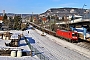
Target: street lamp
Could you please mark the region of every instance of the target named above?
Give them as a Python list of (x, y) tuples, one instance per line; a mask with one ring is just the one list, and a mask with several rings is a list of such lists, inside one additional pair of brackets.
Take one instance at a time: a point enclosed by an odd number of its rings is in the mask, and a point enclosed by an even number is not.
[[(84, 15), (84, 7), (88, 5), (84, 4), (82, 8), (83, 13)], [(85, 16), (83, 15), (82, 15), (83, 17)]]
[(82, 8), (83, 10), (85, 6), (87, 6), (85, 3)]

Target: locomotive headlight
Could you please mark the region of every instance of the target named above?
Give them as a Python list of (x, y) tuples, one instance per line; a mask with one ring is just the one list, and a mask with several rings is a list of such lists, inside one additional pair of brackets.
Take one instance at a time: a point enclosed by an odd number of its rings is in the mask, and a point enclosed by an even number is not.
[(72, 38), (76, 38), (78, 37), (74, 37)]
[(75, 38), (77, 38), (76, 36)]

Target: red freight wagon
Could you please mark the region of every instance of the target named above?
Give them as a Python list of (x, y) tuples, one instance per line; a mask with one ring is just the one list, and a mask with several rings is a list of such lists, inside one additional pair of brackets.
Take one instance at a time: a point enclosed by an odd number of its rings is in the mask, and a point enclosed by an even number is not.
[(69, 40), (72, 41), (78, 41), (78, 33), (76, 32), (68, 31), (57, 29), (56, 34), (56, 35)]

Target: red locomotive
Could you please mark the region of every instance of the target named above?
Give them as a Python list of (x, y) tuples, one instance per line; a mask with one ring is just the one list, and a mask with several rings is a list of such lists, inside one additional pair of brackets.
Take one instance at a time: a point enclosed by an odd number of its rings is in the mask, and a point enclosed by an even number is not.
[(68, 31), (57, 29), (56, 33), (56, 37), (57, 36), (67, 39), (72, 42), (74, 41), (78, 41), (78, 33), (76, 32)]

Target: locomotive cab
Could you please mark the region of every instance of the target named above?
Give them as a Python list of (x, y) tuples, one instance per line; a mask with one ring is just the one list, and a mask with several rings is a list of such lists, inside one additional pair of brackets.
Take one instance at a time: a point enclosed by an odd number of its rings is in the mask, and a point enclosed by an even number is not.
[(72, 34), (72, 40), (78, 40), (78, 33), (74, 32)]

